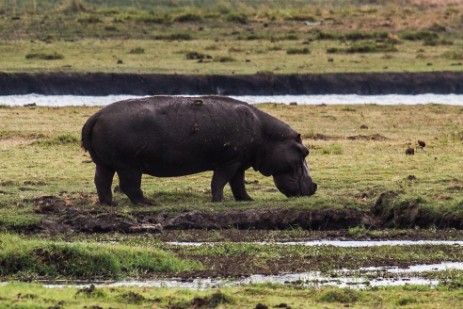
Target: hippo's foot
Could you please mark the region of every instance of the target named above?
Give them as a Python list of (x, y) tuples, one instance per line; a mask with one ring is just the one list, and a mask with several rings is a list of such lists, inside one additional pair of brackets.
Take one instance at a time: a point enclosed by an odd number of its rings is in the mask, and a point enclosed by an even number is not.
[(117, 202), (113, 201), (101, 201), (101, 199), (98, 203), (99, 205), (106, 206), (117, 206), (118, 204)]
[(240, 197), (234, 199), (237, 201), (244, 202), (248, 202), (255, 201), (249, 196), (244, 196), (246, 197)]
[(158, 204), (146, 198), (144, 198), (136, 204), (139, 204), (137, 205), (146, 206), (155, 206)]

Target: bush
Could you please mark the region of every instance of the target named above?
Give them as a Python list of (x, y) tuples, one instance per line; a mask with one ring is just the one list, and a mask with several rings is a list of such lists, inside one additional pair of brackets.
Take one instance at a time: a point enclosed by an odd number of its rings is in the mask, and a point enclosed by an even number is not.
[(434, 32), (423, 30), (419, 31), (404, 31), (400, 33), (399, 34), (399, 38), (403, 39), (404, 40), (414, 41), (425, 40), (436, 40), (440, 37)]
[(191, 60), (197, 60), (212, 59), (212, 57), (210, 55), (197, 52), (193, 51), (191, 52), (187, 52), (186, 55), (186, 59)]
[(158, 35), (154, 37), (154, 39), (159, 40), (166, 40), (170, 41), (179, 40), (192, 40), (193, 38), (190, 34), (184, 33), (173, 33), (175, 34), (163, 35)]
[(343, 150), (341, 145), (339, 144), (332, 144), (328, 146), (327, 146), (322, 149), (322, 154), (327, 155), (339, 155), (343, 154)]
[(399, 299), (398, 299), (396, 303), (399, 306), (405, 306), (411, 304), (417, 303), (417, 300), (415, 298), (411, 297), (403, 297)]
[(77, 21), (82, 24), (94, 24), (102, 22), (100, 21), (102, 20), (98, 17), (93, 15), (85, 15), (78, 18)]
[(143, 14), (136, 17), (135, 21), (150, 24), (150, 23), (155, 24), (163, 24), (171, 22), (171, 17), (167, 14), (156, 14), (150, 13), (152, 14)]
[(445, 52), (443, 55), (444, 58), (452, 60), (463, 60), (463, 48), (459, 48), (461, 49), (457, 49), (450, 51)]
[(190, 12), (186, 13), (176, 16), (174, 19), (175, 22), (199, 22), (203, 20), (202, 16), (198, 14)]
[(238, 13), (227, 14), (226, 19), (227, 21), (242, 24), (246, 24), (248, 23), (248, 19), (247, 15), (246, 15), (242, 13), (238, 14)]
[(32, 144), (37, 145), (46, 146), (61, 145), (65, 145), (78, 144), (79, 140), (76, 136), (69, 134), (63, 134), (46, 140), (38, 141), (37, 141)]
[(213, 59), (215, 60), (213, 61), (218, 62), (233, 62), (237, 60), (230, 56), (220, 56)]
[(366, 41), (368, 42), (363, 42), (355, 43), (350, 46), (346, 48), (339, 48), (333, 47), (327, 49), (327, 53), (365, 53), (388, 52), (394, 52), (398, 51), (396, 47), (391, 44), (385, 43), (381, 43)]
[(137, 47), (132, 49), (128, 52), (131, 54), (144, 54), (145, 52), (145, 50), (144, 49), (140, 47)]
[(289, 55), (300, 54), (310, 54), (310, 50), (309, 49), (305, 47), (306, 48), (297, 49), (299, 48), (291, 48), (287, 50), (287, 54)]
[(56, 52), (49, 53), (45, 52), (39, 52), (35, 53), (31, 53), (27, 54), (25, 58), (29, 60), (55, 60), (64, 59), (64, 57), (63, 55)]
[(85, 12), (87, 11), (86, 4), (83, 2), (85, 1), (75, 0), (69, 0), (65, 2), (61, 9), (62, 12), (67, 13), (74, 13)]
[(314, 32), (314, 39), (319, 40), (345, 40), (349, 41), (370, 40), (377, 40), (381, 41), (386, 40), (389, 36), (389, 32), (375, 31), (373, 32), (355, 31), (345, 33), (333, 32), (327, 32), (318, 30)]
[(329, 291), (323, 294), (319, 299), (319, 301), (324, 302), (333, 302), (346, 303), (344, 304), (356, 302), (358, 300), (359, 296), (358, 292), (355, 291), (351, 289), (339, 289), (341, 290), (337, 290)]

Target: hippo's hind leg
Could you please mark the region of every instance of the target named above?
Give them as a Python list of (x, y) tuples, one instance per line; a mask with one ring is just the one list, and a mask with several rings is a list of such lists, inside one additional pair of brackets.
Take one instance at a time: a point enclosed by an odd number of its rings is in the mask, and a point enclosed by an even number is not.
[(246, 191), (245, 184), (245, 171), (240, 169), (230, 181), (230, 186), (233, 194), (236, 201), (252, 201), (252, 199), (248, 194)]
[(94, 181), (99, 199), (100, 203), (110, 205), (112, 205), (112, 193), (111, 189), (113, 178), (116, 171), (112, 169), (101, 165), (96, 165), (96, 169), (95, 174)]
[(141, 183), (142, 173), (138, 171), (130, 170), (117, 170), (118, 176), (119, 176), (120, 188), (121, 191), (128, 196), (132, 203), (137, 204), (141, 203), (142, 204), (151, 205), (151, 202), (144, 198), (143, 193), (141, 189)]

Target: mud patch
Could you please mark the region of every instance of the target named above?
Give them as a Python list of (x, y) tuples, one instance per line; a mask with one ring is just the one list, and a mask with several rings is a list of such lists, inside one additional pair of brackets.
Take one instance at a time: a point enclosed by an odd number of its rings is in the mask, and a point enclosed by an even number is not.
[(77, 201), (55, 196), (42, 196), (33, 200), (35, 205), (34, 212), (43, 214), (44, 217), (37, 228), (42, 231), (54, 234), (66, 231), (91, 233), (100, 232), (122, 232), (126, 233), (157, 232), (164, 230), (170, 230), (199, 229), (212, 230), (233, 228), (240, 229), (251, 229), (272, 230), (285, 229), (297, 227), (310, 230), (323, 230), (344, 229), (361, 225), (373, 228), (378, 224), (368, 211), (353, 209), (331, 209), (309, 210), (281, 209), (250, 209), (238, 211), (234, 210), (218, 212), (200, 211), (190, 211), (177, 214), (170, 214), (152, 211), (134, 211), (129, 215), (117, 213), (114, 208), (108, 208), (100, 206), (89, 209), (75, 205)]
[[(66, 196), (62, 197), (54, 196), (44, 196), (34, 199), (34, 212), (43, 215), (42, 220), (32, 230), (53, 234), (67, 232), (100, 233), (112, 232), (135, 233), (155, 233), (172, 230), (224, 230), (228, 229), (241, 230), (281, 230), (299, 228), (303, 230), (314, 231), (346, 230), (351, 228), (362, 227), (365, 231), (382, 228), (427, 228), (432, 227), (441, 229), (448, 228), (463, 229), (463, 215), (456, 215), (452, 212), (438, 211), (425, 205), (419, 198), (400, 200), (400, 192), (385, 192), (380, 195), (371, 209), (362, 210), (350, 208), (329, 208), (306, 210), (273, 208), (218, 211), (200, 211), (196, 210), (179, 213), (171, 213), (135, 208), (130, 214), (118, 212), (117, 207), (106, 207), (99, 205), (92, 207), (82, 205), (95, 205), (96, 196), (90, 195)], [(348, 235), (350, 239), (356, 237), (345, 233), (335, 234), (342, 237)]]

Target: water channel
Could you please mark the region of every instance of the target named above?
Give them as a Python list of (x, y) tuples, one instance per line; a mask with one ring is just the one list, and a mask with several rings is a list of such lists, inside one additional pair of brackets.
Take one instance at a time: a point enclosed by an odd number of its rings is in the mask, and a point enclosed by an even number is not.
[(442, 280), (432, 278), (428, 278), (422, 274), (433, 272), (439, 272), (443, 273), (454, 270), (463, 270), (463, 263), (459, 262), (445, 262), (437, 264), (432, 264), (414, 265), (407, 268), (391, 267), (366, 267), (354, 270), (346, 269), (335, 270), (327, 274), (316, 271), (297, 273), (273, 275), (261, 275), (257, 274), (241, 278), (196, 278), (188, 280), (177, 278), (161, 278), (150, 280), (137, 280), (110, 282), (52, 282), (43, 282), (46, 287), (53, 288), (59, 288), (63, 286), (81, 288), (93, 284), (97, 287), (128, 287), (132, 286), (141, 287), (176, 288), (198, 290), (270, 283), (274, 284), (295, 285), (302, 287), (312, 287), (335, 286), (343, 288), (347, 287), (351, 288), (362, 289), (374, 287), (400, 286), (407, 285), (423, 285), (434, 287), (438, 285)]
[[(427, 104), (463, 105), (463, 95), (449, 94), (444, 95), (432, 94), (408, 95), (353, 95), (286, 95), (264, 96), (232, 96), (233, 98), (253, 104), (264, 103), (276, 103), (287, 104), (296, 103), (302, 105), (317, 105), (324, 104), (328, 105), (345, 104), (370, 104), (387, 105), (404, 104), (404, 105)], [(103, 106), (118, 101), (127, 99), (140, 98), (140, 96), (126, 95), (92, 96), (84, 96), (58, 95), (52, 96), (33, 94), (21, 95), (0, 96), (0, 105), (13, 106), (22, 106), (32, 104), (39, 106), (52, 106), (56, 107), (63, 106)]]

